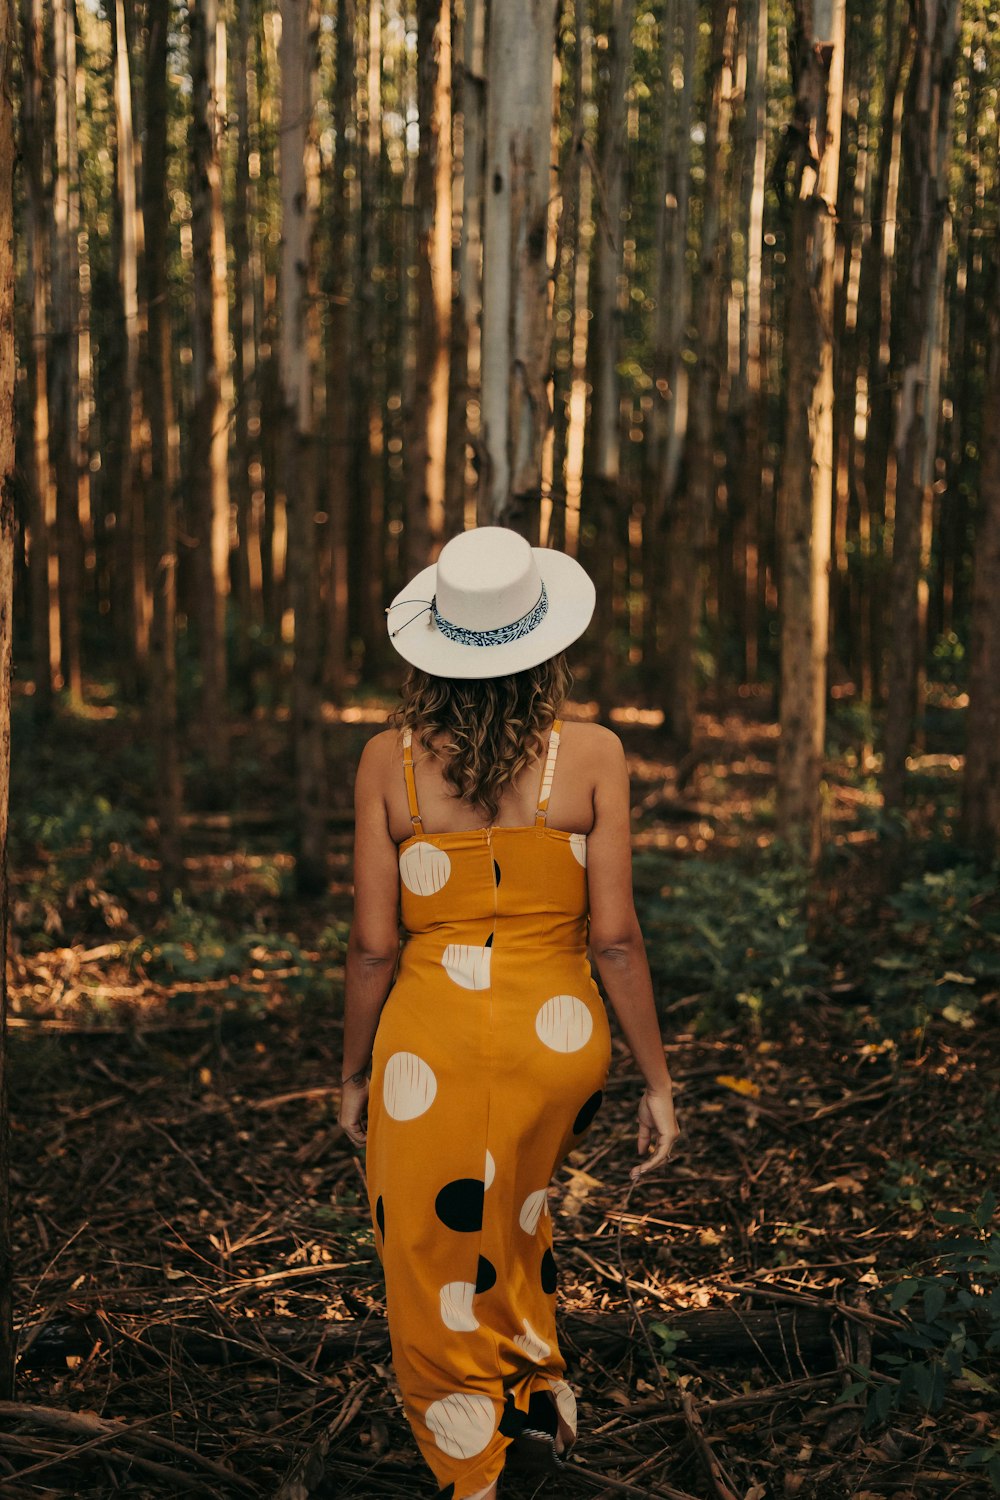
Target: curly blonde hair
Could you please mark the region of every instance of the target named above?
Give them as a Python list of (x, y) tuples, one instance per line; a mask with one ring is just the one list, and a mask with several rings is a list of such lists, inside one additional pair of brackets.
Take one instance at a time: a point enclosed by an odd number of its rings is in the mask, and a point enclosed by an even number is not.
[[(454, 787), (456, 796), (486, 813), (490, 821), (497, 816), (502, 789), (515, 783), (522, 770), (545, 749), (542, 734), (558, 715), (574, 681), (563, 651), (539, 664), (515, 673), (486, 679), (459, 679), (435, 676), (411, 665), (400, 687), (401, 703), (391, 710), (386, 723), (399, 729), (410, 726), (425, 749), (440, 758), (445, 753), (444, 779)], [(430, 741), (439, 732), (447, 735), (444, 744), (436, 748)]]

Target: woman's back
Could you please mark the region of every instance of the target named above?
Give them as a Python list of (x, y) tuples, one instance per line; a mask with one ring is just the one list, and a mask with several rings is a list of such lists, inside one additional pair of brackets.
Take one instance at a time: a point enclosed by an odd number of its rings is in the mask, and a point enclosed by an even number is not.
[[(557, 773), (554, 777), (547, 810), (547, 825), (572, 833), (590, 835), (595, 820), (594, 792), (611, 743), (620, 746), (617, 736), (600, 725), (561, 721)], [(427, 833), (464, 831), (486, 826), (488, 820), (476, 809), (461, 801), (446, 780), (437, 755), (424, 749), (417, 734), (413, 736), (414, 777), (424, 828)], [(402, 769), (402, 737), (397, 730), (387, 730), (377, 737), (383, 768), (383, 785), (390, 835), (400, 845), (413, 832)], [(505, 787), (493, 827), (518, 827), (532, 824), (549, 744), (547, 735), (544, 751), (524, 767), (515, 784)]]

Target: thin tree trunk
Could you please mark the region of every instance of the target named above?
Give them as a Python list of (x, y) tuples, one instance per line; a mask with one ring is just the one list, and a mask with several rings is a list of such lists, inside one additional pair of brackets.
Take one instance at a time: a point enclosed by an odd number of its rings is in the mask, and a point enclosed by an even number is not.
[(292, 684), (292, 726), (296, 784), (296, 884), (300, 893), (316, 893), (326, 888), (325, 814), (327, 798), (321, 711), (321, 663), (315, 534), (318, 503), (318, 446), (315, 428), (315, 382), (318, 347), (314, 239), (314, 226), (318, 195), (318, 152), (315, 137), (314, 107), (319, 18), (317, 0), (281, 0), (281, 189), (282, 209), (281, 328), (281, 387), (285, 445), (284, 458), (285, 502), (288, 516), (289, 580), (295, 632)]
[(79, 385), (79, 298), (77, 234), (79, 223), (79, 205), (76, 116), (76, 20), (74, 0), (55, 0), (53, 7), (53, 77), (55, 112), (55, 172), (53, 192), (51, 389), (56, 482), (60, 649), (62, 686), (72, 704), (82, 704), (80, 639), (81, 601), (81, 565), (79, 515), (78, 389)]
[(217, 772), (223, 771), (229, 759), (229, 716), (227, 710), (226, 613), (229, 586), (229, 419), (232, 406), (225, 228), (223, 211), (220, 139), (225, 110), (226, 34), (218, 0), (192, 0), (190, 13), (193, 108), (191, 139), (192, 193), (192, 240), (194, 260), (194, 301), (192, 331), (194, 396), (191, 424), (189, 495), (196, 526), (201, 687), (199, 738), (208, 763)]
[(165, 895), (172, 891), (182, 872), (181, 829), (182, 782), (178, 740), (176, 638), (177, 582), (177, 491), (180, 467), (178, 428), (174, 403), (172, 336), (167, 268), (169, 213), (167, 190), (168, 116), (167, 62), (170, 0), (149, 0), (147, 15), (145, 98), (146, 119), (143, 188), (145, 294), (148, 332), (145, 353), (151, 467), (148, 505), (152, 566), (152, 624), (150, 646), (150, 693), (146, 704), (151, 738), (156, 753), (162, 889)]
[(676, 90), (678, 0), (669, 0), (664, 13), (661, 62), (665, 91), (661, 129), (661, 172), (657, 204), (653, 406), (647, 436), (649, 513), (643, 528), (645, 545), (644, 592), (648, 601), (644, 639), (644, 660), (648, 666), (648, 679), (658, 701), (675, 702), (678, 690), (674, 672), (677, 666), (680, 571), (671, 566), (673, 529), (679, 474), (688, 414), (688, 374), (683, 352), (691, 304), (691, 284), (687, 261), (691, 195), (691, 134), (694, 97), (697, 27), (681, 23), (680, 90)]
[(255, 699), (253, 676), (254, 641), (264, 624), (260, 524), (260, 397), (258, 386), (256, 288), (259, 277), (259, 254), (254, 229), (257, 199), (251, 174), (251, 87), (255, 106), (259, 104), (258, 81), (251, 62), (252, 0), (237, 0), (232, 74), (237, 129), (232, 226), (234, 295), (233, 344), (233, 482), (238, 539), (235, 579), (238, 615), (237, 634), (238, 680), (245, 709), (251, 712)]
[(417, 11), (417, 44), (419, 145), (416, 170), (417, 241), (415, 291), (416, 319), (414, 396), (409, 409), (405, 498), (405, 569), (409, 577), (429, 560), (431, 542), (443, 540), (448, 392), (448, 336), (451, 307), (451, 45), (449, 0), (419, 0)]
[[(962, 837), (988, 862), (1000, 855), (1000, 213), (995, 226), (989, 320), (986, 385), (982, 416), (982, 442), (978, 517), (975, 536), (969, 655), (969, 700), (965, 770), (961, 811)], [(1000, 191), (996, 203), (1000, 210)]]
[(600, 200), (591, 289), (592, 326), (589, 337), (591, 406), (585, 445), (584, 492), (588, 504), (582, 518), (592, 545), (582, 557), (592, 572), (597, 590), (595, 619), (596, 669), (593, 691), (601, 718), (607, 723), (615, 687), (616, 652), (615, 563), (625, 549), (626, 528), (621, 504), (620, 401), (618, 366), (624, 308), (622, 281), (627, 144), (627, 85), (631, 59), (635, 5), (632, 0), (613, 0), (607, 40), (605, 85), (600, 107)]
[(30, 335), (25, 353), (28, 387), (26, 446), (28, 458), (30, 552), (29, 584), (34, 685), (32, 708), (40, 723), (51, 716), (53, 687), (59, 672), (59, 632), (58, 557), (55, 546), (56, 494), (51, 464), (48, 386), (49, 229), (45, 185), (45, 144), (47, 137), (43, 104), (44, 29), (42, 0), (22, 0), (22, 66), (21, 149), (25, 165), (28, 295), (30, 306)]
[(449, 538), (464, 529), (467, 497), (466, 470), (467, 445), (478, 446), (478, 429), (470, 431), (470, 399), (480, 391), (480, 318), (482, 307), (482, 246), (485, 178), (486, 0), (464, 0), (460, 49), (458, 28), (452, 37), (456, 79), (453, 91), (453, 108), (461, 129), (461, 176), (460, 181), (461, 229), (456, 254), (456, 302), (451, 325), (450, 417), (445, 532)]
[(916, 36), (903, 125), (908, 207), (913, 225), (903, 319), (904, 365), (897, 408), (893, 449), (897, 474), (890, 597), (892, 630), (890, 638), (884, 752), (883, 792), (886, 809), (902, 809), (906, 758), (913, 738), (926, 643), (921, 625), (921, 599), (938, 432), (943, 279), (951, 222), (948, 201), (953, 85), (960, 16), (958, 0), (912, 0), (912, 18)]
[(821, 782), (825, 728), (830, 548), (833, 493), (833, 339), (835, 233), (844, 60), (845, 0), (796, 0), (797, 30), (793, 63), (797, 94), (792, 133), (794, 202), (791, 209), (785, 344), (787, 400), (779, 541), (781, 550), (781, 634), (780, 733), (777, 768), (777, 827), (793, 856), (815, 863), (821, 848)]
[(585, 155), (584, 110), (586, 101), (588, 72), (584, 65), (587, 29), (585, 0), (574, 0), (574, 52), (572, 125), (565, 159), (560, 174), (561, 215), (560, 230), (554, 269), (557, 282), (564, 277), (567, 288), (566, 301), (562, 313), (563, 321), (554, 332), (559, 344), (553, 363), (553, 431), (552, 490), (547, 545), (565, 551), (567, 541), (568, 449), (574, 378), (574, 349), (578, 311), (578, 267), (582, 237), (583, 202), (582, 183)]
[(8, 857), (14, 558), (17, 529), (13, 499), (15, 456), (14, 386), (15, 375), (13, 225), (13, 181), (15, 153), (12, 107), (11, 63), (18, 44), (13, 31), (15, 8), (6, 4), (0, 17), (0, 1399), (11, 1400), (14, 1394), (15, 1340), (13, 1325), (13, 1250), (10, 1199), (10, 1135), (8, 1109), (7, 976), (9, 906)]
[(537, 544), (539, 534), (542, 448), (550, 417), (547, 383), (550, 328), (547, 245), (553, 54), (557, 0), (506, 0), (492, 9), (489, 29), (482, 338), (479, 524), (508, 524)]
[(352, 434), (356, 420), (355, 391), (351, 365), (352, 331), (356, 324), (352, 310), (358, 294), (352, 278), (357, 231), (352, 210), (357, 156), (355, 144), (348, 138), (347, 125), (352, 115), (356, 64), (355, 31), (357, 20), (355, 0), (341, 0), (337, 12), (334, 112), (335, 157), (332, 175), (330, 211), (330, 291), (326, 337), (326, 377), (328, 556), (327, 649), (325, 653), (325, 685), (335, 701), (342, 701), (348, 669), (350, 566), (348, 525), (355, 479)]
[(694, 733), (697, 687), (695, 653), (703, 603), (708, 542), (716, 495), (716, 421), (719, 391), (722, 326), (723, 264), (726, 231), (722, 209), (730, 136), (736, 9), (735, 0), (713, 0), (709, 111), (706, 127), (706, 156), (702, 211), (701, 265), (694, 316), (698, 331), (698, 357), (691, 379), (686, 448), (686, 478), (674, 510), (669, 549), (674, 575), (669, 593), (676, 602), (677, 629), (671, 644), (671, 669), (664, 684), (663, 705), (668, 733), (681, 751), (690, 748)]

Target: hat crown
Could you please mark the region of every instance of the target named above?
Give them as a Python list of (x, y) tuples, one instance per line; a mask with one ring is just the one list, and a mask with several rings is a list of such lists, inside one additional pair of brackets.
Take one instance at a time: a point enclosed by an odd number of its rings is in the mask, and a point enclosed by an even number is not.
[(531, 544), (522, 536), (506, 527), (484, 526), (460, 533), (446, 543), (437, 558), (435, 592), (437, 613), (450, 623), (466, 629), (480, 631), (497, 629), (521, 619), (537, 602), (542, 590), (542, 582)]

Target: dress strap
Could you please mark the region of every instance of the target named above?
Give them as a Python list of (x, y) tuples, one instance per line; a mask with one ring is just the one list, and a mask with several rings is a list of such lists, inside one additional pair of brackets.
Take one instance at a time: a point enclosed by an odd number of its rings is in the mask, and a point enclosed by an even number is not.
[(554, 773), (562, 725), (562, 719), (555, 719), (551, 730), (547, 757), (540, 787), (538, 804), (535, 819), (535, 826), (544, 826)]
[(424, 833), (417, 797), (413, 767), (412, 750), (412, 726), (406, 726), (403, 730), (403, 766), (410, 814), (414, 832), (420, 834)]

